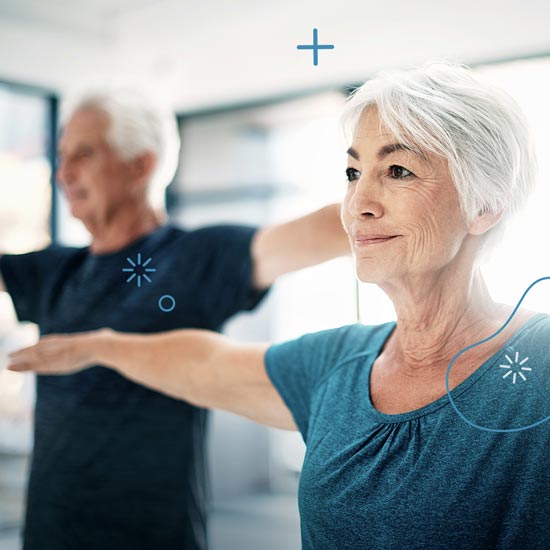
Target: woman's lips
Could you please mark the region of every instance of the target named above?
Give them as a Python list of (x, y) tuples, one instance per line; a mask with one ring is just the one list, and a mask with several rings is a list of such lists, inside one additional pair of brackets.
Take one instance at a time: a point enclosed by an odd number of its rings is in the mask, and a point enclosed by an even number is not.
[(369, 246), (378, 244), (382, 244), (394, 239), (400, 235), (387, 236), (381, 235), (367, 235), (363, 236), (355, 236), (354, 240), (355, 242), (355, 246)]

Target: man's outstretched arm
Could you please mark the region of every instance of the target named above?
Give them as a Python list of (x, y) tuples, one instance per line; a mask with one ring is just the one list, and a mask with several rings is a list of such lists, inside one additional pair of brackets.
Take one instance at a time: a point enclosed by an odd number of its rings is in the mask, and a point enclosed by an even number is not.
[(253, 283), (256, 288), (267, 288), (280, 276), (286, 273), (321, 263), (336, 257), (350, 254), (351, 250), (347, 235), (343, 228), (340, 217), (340, 204), (331, 204), (303, 217), (281, 224), (260, 229), (255, 236), (252, 243), (252, 255), (254, 263)]
[[(5, 292), (6, 290), (5, 283), (4, 283), (1, 271), (0, 269), (0, 292)], [(1, 263), (2, 255), (2, 254), (0, 254), (0, 261)]]

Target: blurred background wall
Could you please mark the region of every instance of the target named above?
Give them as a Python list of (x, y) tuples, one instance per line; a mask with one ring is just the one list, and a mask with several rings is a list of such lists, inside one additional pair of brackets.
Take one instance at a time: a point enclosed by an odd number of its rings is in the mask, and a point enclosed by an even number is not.
[[(432, 58), (445, 58), (469, 64), (508, 90), (519, 101), (528, 116), (538, 145), (540, 187), (485, 270), (495, 299), (515, 303), (527, 285), (539, 276), (550, 274), (548, 255), (534, 254), (527, 244), (548, 234), (550, 122), (550, 3), (541, 1), (471, 0), (451, 4), (427, 0), (411, 2), (341, 1), (337, 3), (235, 0), (231, 2), (174, 0), (62, 0), (47, 3), (34, 0), (0, 0), (0, 251), (23, 252), (42, 247), (51, 241), (82, 246), (88, 240), (81, 225), (70, 217), (53, 179), (61, 100), (78, 90), (100, 82), (132, 82), (153, 92), (177, 112), (182, 141), (179, 170), (166, 195), (171, 221), (189, 228), (223, 222), (267, 224), (295, 217), (342, 197), (345, 187), (345, 142), (339, 126), (339, 112), (351, 87), (366, 80), (379, 69), (421, 63)], [(216, 412), (211, 417), (210, 451), (213, 492), (212, 548), (268, 548), (265, 541), (276, 540), (274, 548), (299, 548), (296, 488), (304, 449), (300, 436), (267, 429), (226, 413)], [(284, 340), (309, 332), (354, 322), (379, 323), (393, 318), (392, 306), (378, 289), (356, 284), (350, 259), (340, 259), (281, 278), (258, 311), (231, 319), (225, 332), (241, 340)], [(33, 378), (2, 371), (5, 352), (36, 339), (36, 327), (17, 324), (8, 295), (0, 294), (0, 549), (16, 549), (26, 465), (31, 447)], [(334, 50), (319, 52), (319, 66), (313, 66), (311, 52), (297, 51), (296, 44), (311, 44), (313, 27), (319, 30), (319, 42), (334, 44)], [(531, 308), (550, 311), (550, 293), (541, 288), (531, 296)]]

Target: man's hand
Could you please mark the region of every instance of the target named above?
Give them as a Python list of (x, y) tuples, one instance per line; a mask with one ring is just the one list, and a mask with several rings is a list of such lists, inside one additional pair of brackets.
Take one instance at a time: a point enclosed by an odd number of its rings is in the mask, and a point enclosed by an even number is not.
[(8, 370), (20, 372), (33, 371), (39, 374), (54, 375), (68, 374), (77, 372), (95, 364), (95, 350), (103, 337), (107, 335), (108, 329), (86, 333), (63, 335), (55, 335), (42, 337), (37, 344), (9, 354)]

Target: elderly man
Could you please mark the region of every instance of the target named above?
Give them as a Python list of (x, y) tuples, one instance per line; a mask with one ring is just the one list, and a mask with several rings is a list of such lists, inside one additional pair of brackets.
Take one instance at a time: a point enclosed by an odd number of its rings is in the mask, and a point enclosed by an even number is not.
[[(167, 224), (151, 202), (151, 193), (158, 193), (159, 173), (170, 173), (168, 133), (176, 134), (174, 121), (164, 118), (140, 96), (108, 93), (88, 96), (78, 103), (65, 124), (59, 145), (60, 158), (57, 179), (75, 217), (81, 220), (93, 237), (89, 248), (50, 247), (30, 254), (0, 256), (0, 289), (10, 292), (19, 320), (37, 322), (42, 334), (76, 332), (108, 327), (121, 331), (146, 333), (188, 327), (218, 330), (235, 312), (252, 309), (279, 275), (347, 253), (349, 248), (335, 204), (295, 221), (263, 229), (241, 226), (212, 226), (189, 232)], [(28, 487), (24, 540), (25, 550), (206, 549), (206, 478), (205, 455), (206, 411), (133, 383), (110, 370), (99, 366), (67, 377), (38, 376), (35, 421), (35, 443)]]

